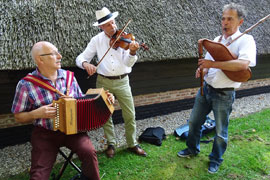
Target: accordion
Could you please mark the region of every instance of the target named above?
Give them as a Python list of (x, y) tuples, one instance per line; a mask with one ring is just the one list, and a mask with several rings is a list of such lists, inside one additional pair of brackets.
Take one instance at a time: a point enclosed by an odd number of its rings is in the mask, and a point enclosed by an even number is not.
[(53, 105), (57, 110), (57, 114), (53, 121), (54, 131), (58, 130), (68, 135), (71, 134), (75, 134), (79, 132), (83, 132), (93, 130), (99, 128), (105, 124), (111, 116), (114, 110), (113, 105), (109, 102), (106, 94), (103, 88), (97, 89), (90, 89), (86, 92), (86, 96), (78, 98), (61, 98), (57, 101), (53, 101)]

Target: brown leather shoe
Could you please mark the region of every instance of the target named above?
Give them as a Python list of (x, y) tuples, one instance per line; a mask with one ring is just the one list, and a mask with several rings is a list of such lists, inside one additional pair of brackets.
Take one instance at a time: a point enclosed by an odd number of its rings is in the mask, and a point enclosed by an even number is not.
[(143, 156), (147, 156), (147, 153), (138, 145), (135, 146), (131, 148), (128, 148), (128, 151), (129, 149), (132, 153), (133, 152), (138, 155)]
[(113, 158), (115, 154), (115, 147), (113, 145), (109, 145), (105, 152), (107, 157), (109, 158)]

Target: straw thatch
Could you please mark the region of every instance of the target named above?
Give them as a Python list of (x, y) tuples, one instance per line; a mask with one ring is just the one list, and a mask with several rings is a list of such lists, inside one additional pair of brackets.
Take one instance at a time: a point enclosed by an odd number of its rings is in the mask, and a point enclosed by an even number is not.
[[(108, 7), (111, 11), (119, 11), (120, 15), (116, 18), (119, 29), (131, 18), (132, 20), (126, 31), (135, 35), (137, 41), (144, 42), (149, 45), (150, 51), (139, 51), (140, 58), (138, 62), (153, 61), (163, 61), (173, 59), (193, 58), (197, 56), (197, 43), (198, 39), (203, 38), (211, 39), (220, 34), (220, 17), (223, 5), (231, 1), (226, 0), (222, 1), (216, 0), (149, 0), (145, 1), (139, 0), (104, 0), (102, 1), (86, 0), (1, 0), (0, 9), (0, 69), (26, 69), (34, 67), (30, 54), (31, 47), (36, 42), (42, 40), (50, 41), (57, 46), (62, 53), (63, 57), (63, 66), (70, 67), (75, 66), (75, 59), (79, 53), (83, 51), (92, 36), (98, 33), (98, 28), (91, 26), (95, 21), (95, 10), (100, 9), (104, 6)], [(268, 14), (269, 14), (269, 0), (240, 0), (240, 4), (245, 5), (248, 11), (248, 15), (241, 29), (243, 31)], [(270, 54), (270, 21), (266, 21), (251, 32), (257, 43), (258, 54)]]

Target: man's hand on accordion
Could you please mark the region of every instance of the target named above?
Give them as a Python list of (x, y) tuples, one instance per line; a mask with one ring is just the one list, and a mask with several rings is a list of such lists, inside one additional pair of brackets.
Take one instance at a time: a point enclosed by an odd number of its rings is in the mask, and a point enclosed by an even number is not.
[(55, 118), (56, 114), (56, 108), (52, 105), (54, 104), (48, 104), (50, 105), (46, 105), (42, 106), (34, 111), (36, 111), (36, 117), (39, 118)]
[(110, 104), (114, 104), (115, 102), (115, 98), (113, 94), (111, 92), (110, 94), (108, 90), (104, 92), (107, 94), (108, 98), (107, 99), (109, 103)]
[(22, 123), (26, 123), (31, 122), (37, 119), (42, 118), (55, 118), (56, 116), (56, 108), (51, 104), (47, 105), (45, 105), (38, 108), (29, 112), (24, 112), (16, 113), (14, 114), (15, 118), (16, 121)]

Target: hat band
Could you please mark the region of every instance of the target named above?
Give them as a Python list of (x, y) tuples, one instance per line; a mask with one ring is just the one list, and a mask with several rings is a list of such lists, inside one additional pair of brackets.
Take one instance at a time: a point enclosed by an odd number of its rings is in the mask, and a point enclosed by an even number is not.
[(112, 17), (112, 13), (111, 13), (106, 16), (98, 20), (98, 22), (99, 24), (103, 22)]

